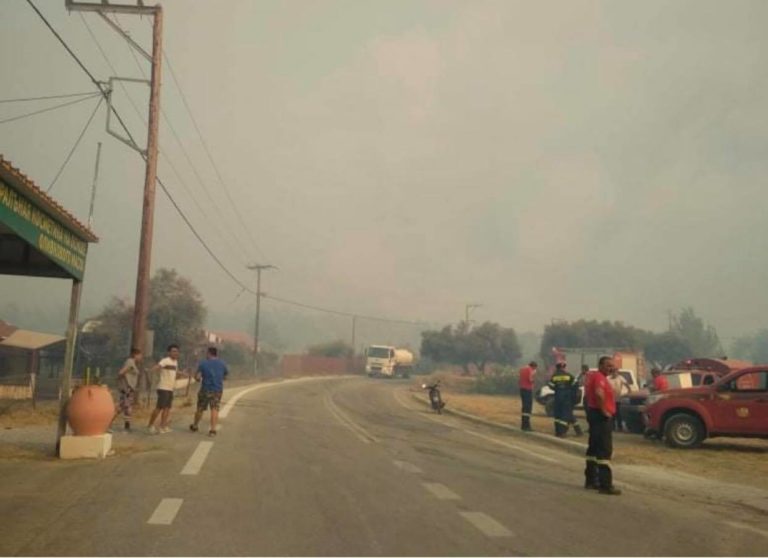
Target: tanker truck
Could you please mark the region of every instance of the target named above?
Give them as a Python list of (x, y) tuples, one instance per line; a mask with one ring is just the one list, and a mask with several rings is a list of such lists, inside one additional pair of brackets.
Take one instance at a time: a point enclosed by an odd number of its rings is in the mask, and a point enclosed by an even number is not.
[(393, 346), (386, 346), (372, 345), (367, 348), (366, 353), (366, 372), (369, 377), (376, 377), (395, 378), (397, 377), (408, 378), (412, 369), (414, 361), (414, 354), (405, 349), (399, 349)]

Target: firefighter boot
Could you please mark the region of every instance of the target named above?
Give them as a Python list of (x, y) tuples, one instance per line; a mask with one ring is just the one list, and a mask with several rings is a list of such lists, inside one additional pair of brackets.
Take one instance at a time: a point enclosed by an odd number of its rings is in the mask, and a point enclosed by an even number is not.
[(583, 436), (583, 432), (581, 427), (578, 423), (574, 423), (573, 427), (576, 436), (579, 437)]
[(521, 429), (524, 431), (532, 431), (530, 420), (530, 416), (524, 415), (522, 417), (522, 422)]
[(599, 489), (598, 472), (598, 467), (596, 462), (594, 458), (587, 457), (585, 471), (585, 489), (592, 489), (596, 490)]
[(602, 494), (613, 495), (620, 495), (622, 491), (613, 485), (611, 466), (607, 463), (598, 463), (599, 492)]

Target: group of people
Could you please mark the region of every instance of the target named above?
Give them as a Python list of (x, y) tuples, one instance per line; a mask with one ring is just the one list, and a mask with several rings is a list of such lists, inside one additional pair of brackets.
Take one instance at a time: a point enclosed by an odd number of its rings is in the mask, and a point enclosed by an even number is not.
[[(619, 374), (612, 358), (608, 356), (600, 357), (597, 371), (591, 371), (587, 365), (582, 366), (581, 374), (577, 379), (566, 370), (566, 363), (562, 362), (557, 364), (547, 384), (554, 392), (554, 418), (555, 434), (559, 437), (565, 437), (571, 425), (578, 437), (584, 434), (574, 415), (573, 409), (581, 397), (579, 385), (584, 384), (584, 402), (589, 428), (589, 439), (586, 455), (585, 478), (585, 488), (597, 490), (602, 494), (617, 495), (622, 492), (614, 486), (610, 462), (612, 455), (612, 433), (614, 429), (621, 428), (621, 420), (618, 411), (618, 399), (629, 391), (629, 386), (624, 378)], [(537, 363), (533, 361), (519, 371), (519, 387), (521, 402), (521, 430), (532, 431), (531, 420), (533, 398), (534, 378), (538, 368)]]
[[(228, 367), (218, 356), (218, 348), (209, 346), (205, 359), (199, 363), (194, 378), (198, 382), (202, 382), (198, 394), (196, 411), (193, 421), (189, 427), (191, 431), (197, 432), (204, 412), (210, 408), (210, 423), (209, 436), (216, 436), (218, 416), (223, 390), (223, 383), (228, 374)], [(173, 403), (175, 385), (177, 379), (189, 376), (179, 369), (180, 348), (177, 344), (168, 346), (166, 355), (150, 369), (150, 375), (157, 377), (156, 394), (156, 405), (151, 414), (147, 428), (151, 434), (163, 434), (171, 432), (170, 425), (170, 415)], [(131, 422), (135, 403), (137, 399), (140, 371), (144, 356), (140, 349), (132, 348), (129, 356), (117, 374), (117, 387), (119, 395), (118, 409), (113, 421), (122, 413), (126, 432), (132, 430)], [(155, 425), (159, 417), (159, 426)]]

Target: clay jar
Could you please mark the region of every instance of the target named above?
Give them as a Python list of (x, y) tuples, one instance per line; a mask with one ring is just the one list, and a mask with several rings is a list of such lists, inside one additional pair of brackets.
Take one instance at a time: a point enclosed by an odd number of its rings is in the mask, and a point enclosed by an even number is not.
[(93, 385), (86, 385), (76, 388), (68, 404), (67, 411), (68, 422), (76, 436), (90, 436), (104, 434), (109, 427), (115, 412), (115, 405), (111, 394), (107, 386)]

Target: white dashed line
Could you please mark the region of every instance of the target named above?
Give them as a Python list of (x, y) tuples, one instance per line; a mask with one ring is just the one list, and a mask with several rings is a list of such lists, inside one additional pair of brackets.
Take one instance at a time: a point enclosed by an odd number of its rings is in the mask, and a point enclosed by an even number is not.
[(394, 460), (393, 462), (395, 466), (409, 473), (420, 474), (424, 472), (417, 466), (408, 462)]
[(513, 533), (494, 519), (486, 514), (481, 512), (459, 512), (461, 516), (471, 523), (488, 537), (508, 537), (513, 536)]
[(210, 441), (201, 441), (184, 467), (181, 472), (182, 475), (197, 475), (202, 467), (203, 464), (213, 446), (214, 442)]
[(173, 522), (183, 502), (183, 499), (177, 498), (163, 498), (160, 502), (147, 523), (157, 525), (171, 525)]
[(754, 533), (759, 534), (765, 537), (768, 537), (768, 531), (757, 528), (749, 525), (731, 521), (723, 521), (724, 524), (737, 529), (745, 530), (750, 531)]
[(542, 460), (550, 462), (557, 462), (558, 460), (528, 449), (518, 445), (499, 440), (495, 438), (466, 429), (462, 429), (462, 432), (472, 435), (513, 450), (525, 453)]
[(440, 483), (423, 483), (423, 486), (437, 498), (441, 500), (459, 500), (462, 498), (446, 486)]

